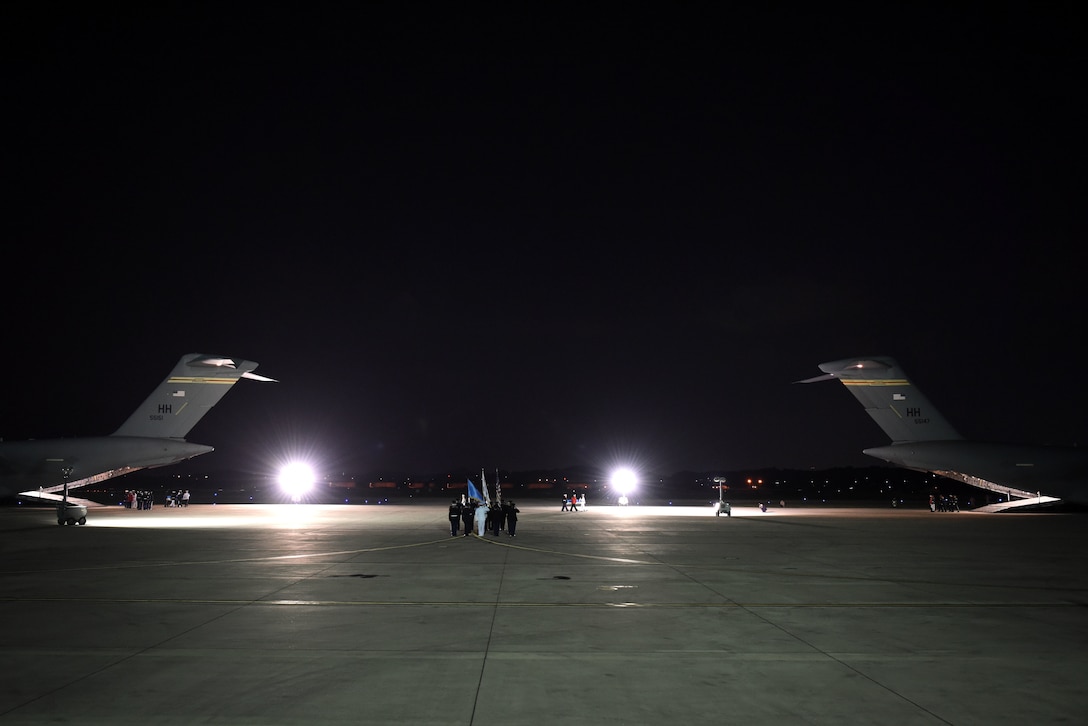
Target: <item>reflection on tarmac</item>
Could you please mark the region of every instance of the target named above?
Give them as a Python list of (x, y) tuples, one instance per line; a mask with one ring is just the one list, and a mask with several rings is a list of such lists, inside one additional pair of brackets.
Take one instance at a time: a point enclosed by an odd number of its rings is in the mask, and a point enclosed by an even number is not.
[(652, 720), (718, 723), (728, 707), (729, 719), (747, 723), (1016, 723), (1078, 720), (1088, 707), (1080, 675), (1088, 670), (1088, 624), (1082, 616), (1088, 581), (1080, 566), (1085, 541), (1082, 515), (932, 514), (927, 511), (736, 507), (732, 518), (715, 517), (710, 507), (592, 507), (582, 514), (521, 502), (518, 537), (449, 537), (445, 505), (203, 505), (146, 512), (111, 508), (92, 510), (87, 527), (57, 527), (48, 511), (0, 510), (4, 669), (12, 675), (0, 688), (0, 723), (457, 723), (535, 724), (547, 717), (574, 724), (643, 723)]

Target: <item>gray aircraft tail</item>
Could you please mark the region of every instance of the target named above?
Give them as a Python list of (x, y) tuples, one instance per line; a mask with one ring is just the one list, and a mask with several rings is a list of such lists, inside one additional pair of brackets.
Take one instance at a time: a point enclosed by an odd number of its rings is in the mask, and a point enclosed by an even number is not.
[(929, 401), (907, 378), (894, 359), (884, 355), (864, 358), (851, 358), (820, 364), (819, 368), (826, 374), (796, 382), (809, 383), (834, 379), (840, 380), (862, 404), (867, 412), (895, 444), (921, 441), (954, 440), (962, 438)]
[(259, 365), (252, 361), (202, 354), (185, 354), (179, 361), (171, 373), (112, 436), (126, 436), (183, 439), (196, 424), (226, 393), (236, 381), (243, 377), (264, 381), (274, 380), (251, 373)]

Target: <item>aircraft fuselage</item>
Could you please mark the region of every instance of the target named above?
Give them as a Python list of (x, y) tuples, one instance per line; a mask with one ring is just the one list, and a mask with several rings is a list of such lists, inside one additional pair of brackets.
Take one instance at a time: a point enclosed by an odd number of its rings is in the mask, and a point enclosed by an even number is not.
[(103, 480), (141, 469), (170, 465), (213, 451), (213, 447), (176, 439), (118, 436), (104, 436), (83, 438), (36, 440), (0, 443), (0, 472), (3, 476), (3, 495), (41, 488), (46, 490), (63, 486), (66, 480), (72, 486)]
[(1071, 501), (1087, 503), (1084, 481), (1088, 481), (1088, 451), (1075, 448), (1016, 445), (958, 440), (908, 442), (864, 449), (865, 454), (905, 468), (936, 473), (963, 481), (978, 480), (994, 485), (985, 487), (998, 491), (1006, 487), (1030, 493), (1043, 492)]

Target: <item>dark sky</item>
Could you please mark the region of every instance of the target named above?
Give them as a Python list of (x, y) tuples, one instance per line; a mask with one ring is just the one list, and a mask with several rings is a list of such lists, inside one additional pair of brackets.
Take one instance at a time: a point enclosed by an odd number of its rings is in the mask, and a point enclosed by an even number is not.
[(630, 460), (656, 471), (869, 465), (860, 449), (887, 441), (841, 385), (792, 386), (826, 361), (855, 355), (892, 354), (966, 436), (1045, 443), (1088, 442), (1080, 366), (1084, 357), (1085, 27), (1075, 4), (865, 4), (706, 11), (634, 2), (592, 12), (577, 4), (443, 11), (403, 4), (156, 4), (132, 9), (27, 3), (2, 10), (6, 103), (3, 405), (0, 434), (8, 439), (110, 433), (187, 352), (205, 352), (253, 359), (278, 385), (242, 382), (189, 436), (218, 450), (199, 461), (208, 468), (253, 467), (283, 448), (309, 450), (325, 468), (433, 472), (461, 466), (520, 470)]

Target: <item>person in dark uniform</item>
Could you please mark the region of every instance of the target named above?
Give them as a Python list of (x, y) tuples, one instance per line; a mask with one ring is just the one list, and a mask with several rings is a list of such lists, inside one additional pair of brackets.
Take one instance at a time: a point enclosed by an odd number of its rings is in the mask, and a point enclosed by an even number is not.
[(505, 507), (496, 503), (492, 507), (492, 530), (494, 536), (498, 536), (500, 532), (504, 530), (506, 515)]
[(451, 536), (458, 536), (461, 518), (461, 505), (458, 499), (453, 499), (449, 509), (449, 515), (448, 513), (451, 531)]
[(475, 502), (471, 500), (461, 507), (461, 517), (464, 528), (464, 536), (467, 537), (471, 534), (473, 525), (475, 506)]
[(513, 501), (509, 501), (503, 504), (505, 512), (506, 527), (508, 534), (512, 537), (516, 536), (517, 515), (520, 510), (518, 509)]
[(562, 500), (562, 506), (561, 511), (569, 511), (568, 506), (569, 502), (568, 495), (564, 493)]

